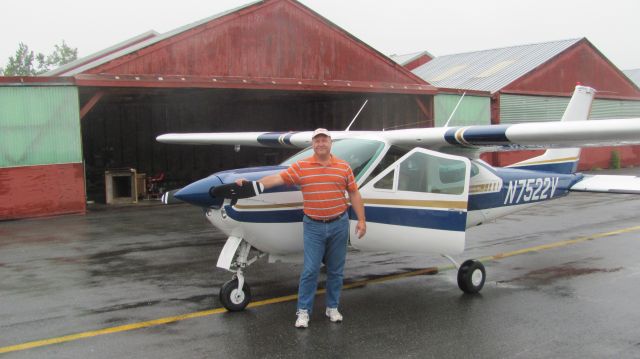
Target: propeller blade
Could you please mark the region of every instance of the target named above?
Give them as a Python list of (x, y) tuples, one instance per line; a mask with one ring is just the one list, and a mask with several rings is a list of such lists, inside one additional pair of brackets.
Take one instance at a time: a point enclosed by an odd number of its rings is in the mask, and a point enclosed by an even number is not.
[(163, 204), (168, 205), (174, 204), (185, 203), (185, 202), (175, 197), (175, 193), (179, 191), (181, 189), (176, 189), (165, 192), (162, 196), (161, 200)]

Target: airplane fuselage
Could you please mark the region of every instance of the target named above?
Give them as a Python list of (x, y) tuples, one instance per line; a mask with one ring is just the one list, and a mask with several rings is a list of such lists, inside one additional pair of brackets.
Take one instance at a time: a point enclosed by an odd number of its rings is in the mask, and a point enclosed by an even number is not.
[[(421, 149), (411, 151), (394, 149), (381, 142), (376, 145), (375, 139), (357, 144), (369, 148), (371, 157), (351, 165), (358, 166), (357, 179), (365, 205), (365, 211), (369, 229), (366, 238), (359, 240), (352, 237), (351, 245), (362, 250), (425, 253), (458, 254), (464, 250), (466, 229), (545, 201), (566, 196), (571, 186), (582, 178), (582, 174), (566, 174), (525, 169), (495, 168), (480, 159), (468, 160)], [(214, 197), (208, 193), (211, 187), (234, 182), (238, 178), (256, 180), (288, 168), (286, 164), (281, 166), (258, 167), (219, 172), (186, 187), (177, 196), (183, 200), (205, 208), (207, 219), (228, 236), (242, 238), (258, 250), (269, 253), (271, 260), (297, 260), (302, 251), (302, 196), (299, 188), (282, 186), (268, 190), (257, 197), (239, 200), (235, 203)], [(356, 216), (350, 212), (353, 227)]]

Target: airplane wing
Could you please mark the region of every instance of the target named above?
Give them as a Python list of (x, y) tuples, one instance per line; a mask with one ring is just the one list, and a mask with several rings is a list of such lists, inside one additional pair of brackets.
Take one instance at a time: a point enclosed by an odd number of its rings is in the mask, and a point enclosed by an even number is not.
[[(600, 120), (587, 121), (595, 93), (594, 88), (578, 85), (575, 90), (561, 121), (534, 122), (504, 125), (485, 125), (462, 127), (420, 128), (383, 131), (332, 131), (332, 139), (339, 139), (364, 137), (381, 139), (393, 144), (406, 147), (421, 147), (433, 150), (465, 154), (471, 153), (531, 149), (579, 147), (612, 146), (640, 143), (640, 118)], [(258, 132), (167, 134), (156, 137), (159, 142), (181, 144), (210, 144), (273, 147), (305, 148), (311, 144), (312, 131), (303, 132)]]
[[(552, 148), (612, 146), (640, 144), (640, 118), (627, 119), (595, 120), (587, 121), (535, 122), (507, 125), (494, 125), (442, 128), (420, 128), (384, 131), (332, 131), (332, 139), (357, 138), (379, 138), (396, 145), (408, 147), (420, 147), (436, 150), (472, 149), (479, 152), (484, 152)], [(286, 148), (305, 148), (311, 144), (312, 130), (302, 132), (259, 132), (166, 134), (156, 137), (159, 142), (171, 144), (212, 145), (233, 145)]]
[(611, 193), (634, 194), (640, 194), (640, 177), (634, 176), (608, 175), (594, 175), (592, 176), (585, 176), (584, 179), (578, 182), (570, 188), (571, 191), (590, 192)]

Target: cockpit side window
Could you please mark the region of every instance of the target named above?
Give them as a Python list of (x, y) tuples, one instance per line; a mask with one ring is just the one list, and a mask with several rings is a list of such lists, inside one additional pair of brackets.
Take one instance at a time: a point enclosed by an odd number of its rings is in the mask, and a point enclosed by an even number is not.
[[(393, 145), (392, 145), (382, 159), (367, 178), (364, 182), (362, 186), (363, 186), (379, 174), (385, 169), (395, 162), (407, 153), (409, 150)], [(393, 179), (393, 175), (391, 178)]]
[[(464, 193), (466, 187), (465, 183), (467, 166), (463, 160), (445, 158), (421, 152), (414, 152), (399, 163), (394, 171), (389, 172), (386, 176), (378, 180), (373, 186), (374, 188), (391, 190), (395, 187), (399, 191), (460, 195)], [(397, 169), (398, 173), (396, 179), (397, 185), (394, 187), (394, 173)]]
[(398, 178), (398, 191), (405, 191), (450, 194), (463, 194), (465, 187), (466, 165), (463, 161), (438, 157), (423, 153), (416, 152), (404, 160), (400, 165), (400, 170)]
[(374, 188), (380, 189), (393, 190), (394, 179), (395, 173), (395, 169), (387, 174), (381, 179), (375, 183), (373, 184)]
[(479, 174), (480, 171), (478, 167), (475, 163), (472, 162), (471, 165), (470, 176), (473, 177)]

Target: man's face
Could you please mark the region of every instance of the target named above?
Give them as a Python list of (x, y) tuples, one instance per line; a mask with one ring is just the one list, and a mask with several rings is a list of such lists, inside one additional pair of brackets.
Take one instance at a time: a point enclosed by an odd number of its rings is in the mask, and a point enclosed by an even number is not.
[(325, 156), (330, 154), (332, 143), (331, 138), (325, 135), (318, 135), (313, 138), (312, 145), (315, 154), (319, 156)]

